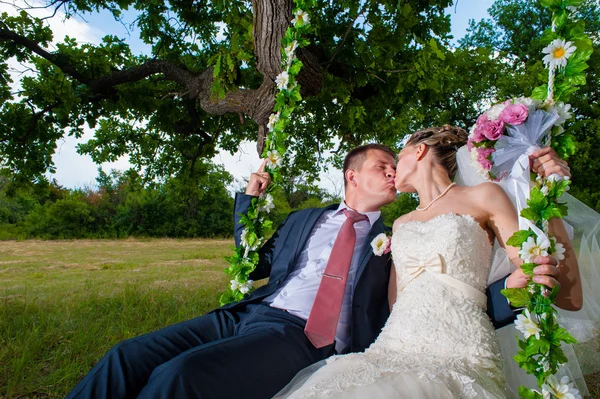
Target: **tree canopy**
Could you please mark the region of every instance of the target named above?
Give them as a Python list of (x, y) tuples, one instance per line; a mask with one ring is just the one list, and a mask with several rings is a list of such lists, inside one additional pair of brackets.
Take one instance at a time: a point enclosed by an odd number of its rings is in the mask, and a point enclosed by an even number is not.
[[(152, 48), (150, 54), (133, 54), (126, 40), (110, 34), (98, 45), (79, 43), (72, 37), (48, 51), (53, 34), (45, 21), (31, 17), (24, 9), (18, 16), (1, 15), (0, 29), (0, 71), (4, 78), (0, 86), (0, 149), (5, 167), (32, 178), (54, 168), (51, 159), (57, 140), (66, 135), (80, 136), (86, 124), (95, 130), (95, 138), (80, 146), (80, 152), (90, 154), (96, 162), (110, 161), (128, 153), (133, 164), (149, 178), (171, 176), (220, 150), (235, 151), (243, 140), (256, 140), (261, 151), (276, 91), (274, 80), (281, 71), (281, 39), (292, 17), (293, 1), (203, 1), (191, 0), (145, 1), (48, 0), (45, 4), (50, 14), (59, 9), (69, 16), (106, 11), (121, 19), (125, 10), (136, 11), (135, 26), (141, 40)], [(526, 95), (547, 79), (542, 62), (543, 30), (550, 26), (550, 15), (536, 2), (497, 0), (489, 10), (490, 18), (479, 22), (472, 21), (467, 36), (456, 45), (450, 35), (450, 17), (444, 11), (453, 1), (408, 0), (398, 1), (319, 1), (308, 11), (311, 17), (310, 45), (299, 50), (298, 56), (304, 65), (298, 77), (303, 101), (289, 126), (291, 157), (286, 168), (291, 175), (303, 170), (316, 176), (317, 166), (324, 167), (324, 153), (332, 150), (338, 162), (348, 148), (366, 142), (379, 142), (396, 147), (404, 135), (421, 127), (449, 123), (468, 128), (485, 106), (505, 98)], [(596, 50), (589, 61), (588, 80), (572, 101), (578, 119), (570, 125), (580, 144), (578, 155), (571, 162), (575, 171), (599, 187), (596, 141), (600, 139), (598, 77), (600, 53)], [(10, 93), (6, 61), (12, 57), (32, 65), (36, 75), (22, 77), (20, 93)], [(585, 0), (578, 11), (597, 49), (600, 13), (597, 1)], [(574, 187), (600, 206), (600, 198), (578, 186)]]
[[(5, 83), (0, 91), (5, 102), (0, 113), (0, 149), (11, 169), (33, 176), (52, 168), (51, 158), (58, 139), (66, 135), (81, 135), (85, 124), (95, 129), (95, 138), (80, 148), (98, 162), (112, 160), (126, 153), (130, 155), (131, 162), (151, 176), (169, 175), (201, 158), (212, 157), (218, 148), (234, 151), (243, 139), (257, 140), (262, 145), (269, 116), (273, 109), (276, 77), (281, 71), (281, 38), (292, 17), (293, 2), (289, 0), (265, 1), (154, 1), (124, 0), (107, 2), (94, 0), (72, 1), (46, 1), (49, 10), (62, 9), (68, 16), (108, 10), (118, 19), (124, 10), (133, 8), (138, 14), (135, 23), (142, 41), (151, 46), (151, 55), (133, 54), (125, 40), (112, 35), (105, 36), (99, 46), (79, 42), (69, 37), (53, 51), (47, 50), (53, 34), (43, 20), (31, 17), (25, 9), (17, 16), (3, 15), (0, 24), (0, 53), (5, 61), (12, 57), (33, 64), (36, 76), (22, 78), (22, 91), (17, 95), (9, 92)], [(310, 12), (313, 29), (309, 39), (312, 44), (298, 53), (304, 65), (299, 80), (305, 101), (290, 128), (293, 133), (292, 147), (299, 168), (310, 168), (326, 149), (333, 149), (333, 138), (338, 138), (343, 149), (368, 140), (387, 142), (398, 140), (398, 132), (414, 127), (413, 118), (403, 117), (409, 108), (432, 102), (451, 66), (444, 63), (444, 47), (449, 41), (450, 23), (443, 10), (452, 1), (320, 1)], [(225, 36), (221, 41), (215, 40), (219, 31)], [(3, 62), (2, 73), (7, 80), (6, 66)]]

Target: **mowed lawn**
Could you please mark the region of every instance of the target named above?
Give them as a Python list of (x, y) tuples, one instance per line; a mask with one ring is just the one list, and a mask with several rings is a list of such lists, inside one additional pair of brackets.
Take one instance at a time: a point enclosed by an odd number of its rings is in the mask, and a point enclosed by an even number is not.
[[(229, 281), (223, 270), (227, 265), (224, 257), (232, 254), (233, 240), (213, 240), (131, 239), (118, 241), (104, 240), (45, 241), (0, 241), (0, 398), (63, 398), (74, 385), (82, 378), (110, 347), (123, 340), (201, 315), (219, 305), (218, 297)], [(600, 374), (586, 376), (592, 398), (600, 398)]]
[(223, 271), (227, 266), (224, 256), (232, 255), (233, 240), (214, 240), (133, 239), (116, 241), (106, 240), (44, 241), (0, 241), (0, 398), (63, 398), (70, 390), (110, 347), (123, 340), (201, 315), (218, 306), (220, 293), (228, 284), (228, 277)]

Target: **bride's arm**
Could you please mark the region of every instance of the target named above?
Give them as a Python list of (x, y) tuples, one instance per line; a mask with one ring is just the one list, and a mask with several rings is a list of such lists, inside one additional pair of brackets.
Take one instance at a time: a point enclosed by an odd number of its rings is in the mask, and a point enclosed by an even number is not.
[[(476, 187), (481, 191), (477, 196), (480, 200), (480, 205), (488, 213), (488, 227), (492, 229), (500, 245), (505, 248), (511, 260), (515, 265), (519, 266), (523, 263), (519, 256), (519, 248), (506, 245), (506, 241), (518, 230), (518, 221), (517, 212), (508, 196), (501, 187), (492, 183), (486, 183)], [(558, 279), (561, 286), (555, 305), (568, 310), (579, 310), (582, 305), (582, 291), (577, 260), (570, 240), (561, 219), (552, 219), (549, 225), (550, 234), (565, 246), (565, 259), (562, 263), (561, 273)]]
[(390, 311), (390, 313), (396, 300), (397, 292), (396, 272), (394, 263), (392, 262), (389, 281), (388, 288), (388, 299)]
[[(393, 261), (392, 262), (390, 274), (388, 286), (388, 299), (390, 311), (391, 311), (394, 304), (396, 300), (397, 294), (397, 279), (395, 265)], [(392, 228), (392, 232), (395, 232), (396, 230), (402, 222), (407, 220), (412, 212), (401, 216), (395, 220)]]

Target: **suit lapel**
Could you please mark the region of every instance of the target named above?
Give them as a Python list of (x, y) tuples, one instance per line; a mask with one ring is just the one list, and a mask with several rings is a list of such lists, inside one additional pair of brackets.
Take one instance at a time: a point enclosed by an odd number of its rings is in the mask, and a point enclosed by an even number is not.
[(361, 256), (356, 276), (354, 283), (355, 286), (360, 279), (362, 274), (365, 269), (367, 264), (373, 255), (373, 251), (370, 243), (377, 235), (381, 233), (385, 230), (385, 226), (380, 217), (375, 223), (369, 232), (368, 236), (367, 236)]
[(302, 226), (302, 228), (297, 237), (295, 248), (289, 253), (292, 255), (288, 264), (287, 273), (290, 274), (292, 266), (296, 264), (297, 259), (300, 253), (299, 251), (305, 247), (306, 243), (311, 232), (313, 228), (319, 219), (325, 211), (338, 209), (339, 204), (332, 204), (332, 205), (322, 208), (313, 209), (307, 217), (306, 222)]

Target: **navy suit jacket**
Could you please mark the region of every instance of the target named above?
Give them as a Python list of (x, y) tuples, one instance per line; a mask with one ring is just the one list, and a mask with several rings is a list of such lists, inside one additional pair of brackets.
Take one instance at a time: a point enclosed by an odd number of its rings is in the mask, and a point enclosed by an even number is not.
[[(292, 271), (301, 252), (304, 248), (312, 230), (319, 218), (325, 211), (337, 209), (338, 204), (323, 208), (311, 208), (291, 213), (278, 228), (271, 238), (259, 250), (260, 261), (250, 277), (255, 280), (269, 277), (268, 283), (245, 296), (244, 300), (223, 307), (232, 310), (245, 304), (259, 302), (276, 291)], [(390, 313), (387, 295), (391, 264), (390, 256), (374, 256), (371, 245), (365, 245), (360, 261), (354, 284), (349, 352), (360, 352), (367, 348), (378, 336)], [(500, 293), (505, 281), (501, 280), (488, 287), (488, 312), (497, 327), (510, 323), (515, 317), (506, 300)], [(234, 216), (236, 246), (240, 244), (240, 236), (244, 227), (239, 223), (240, 214), (245, 214), (254, 197), (244, 194), (236, 194)], [(380, 217), (372, 227), (366, 239), (369, 244), (377, 234), (383, 232), (389, 233), (390, 229), (384, 225)]]

